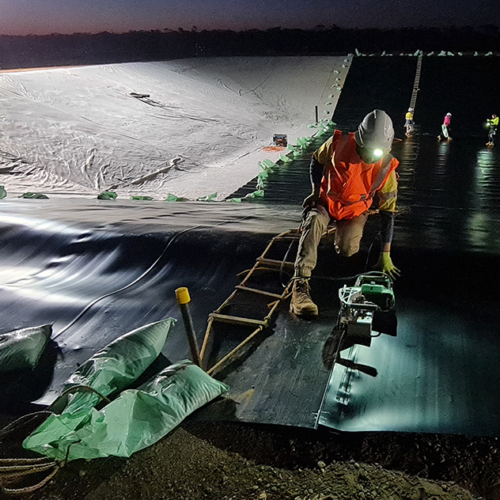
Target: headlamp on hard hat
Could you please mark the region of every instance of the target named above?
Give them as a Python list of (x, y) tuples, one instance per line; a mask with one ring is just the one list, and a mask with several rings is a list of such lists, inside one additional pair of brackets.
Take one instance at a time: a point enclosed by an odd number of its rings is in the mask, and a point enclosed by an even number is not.
[(383, 156), (389, 152), (389, 150), (384, 150), (380, 148), (374, 148), (362, 147), (359, 151), (360, 156), (362, 160), (366, 163), (375, 163), (379, 161)]

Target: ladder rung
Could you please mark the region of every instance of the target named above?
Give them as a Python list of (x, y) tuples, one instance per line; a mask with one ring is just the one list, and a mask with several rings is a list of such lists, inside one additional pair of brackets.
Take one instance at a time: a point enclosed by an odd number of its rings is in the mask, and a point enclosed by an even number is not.
[(289, 240), (297, 240), (301, 237), (298, 235), (289, 235), (287, 236), (282, 236), (276, 237), (275, 236), (274, 241)]
[(275, 298), (278, 299), (283, 299), (282, 295), (277, 294), (270, 292), (265, 291), (252, 288), (241, 285), (237, 285), (236, 288), (240, 290), (246, 291), (263, 295), (269, 297)]
[(227, 323), (244, 325), (253, 326), (260, 326), (267, 327), (269, 322), (266, 321), (240, 317), (225, 315), (217, 313), (210, 313), (210, 317), (218, 321)]
[(263, 264), (278, 266), (289, 267), (294, 267), (294, 262), (287, 261), (283, 261), (271, 259), (268, 259), (260, 257), (256, 261)]

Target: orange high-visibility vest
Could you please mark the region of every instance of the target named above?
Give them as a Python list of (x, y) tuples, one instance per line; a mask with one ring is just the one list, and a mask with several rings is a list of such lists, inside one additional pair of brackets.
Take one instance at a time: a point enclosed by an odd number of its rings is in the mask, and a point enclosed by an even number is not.
[(372, 164), (364, 163), (356, 152), (356, 144), (353, 132), (343, 136), (341, 131), (335, 130), (332, 145), (333, 152), (331, 161), (325, 167), (320, 192), (321, 199), (328, 209), (331, 217), (337, 220), (350, 219), (360, 215), (369, 209), (372, 204), (375, 192), (382, 188), (389, 177), (399, 164), (398, 160), (390, 156), (382, 158), (379, 162)]

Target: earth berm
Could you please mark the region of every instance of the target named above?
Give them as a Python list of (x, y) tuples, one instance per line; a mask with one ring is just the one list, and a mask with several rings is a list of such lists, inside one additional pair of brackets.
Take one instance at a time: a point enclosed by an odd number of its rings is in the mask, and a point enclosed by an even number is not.
[[(81, 460), (68, 463), (44, 488), (22, 497), (31, 500), (305, 500), (375, 499), (379, 500), (420, 499), (475, 499), (500, 500), (500, 463), (497, 438), (394, 433), (352, 434), (335, 434), (327, 431), (250, 425), (238, 423), (188, 421), (155, 444), (127, 459), (114, 457), (85, 462)], [(14, 448), (19, 448), (19, 436), (10, 436), (2, 445), (2, 456), (13, 456)]]

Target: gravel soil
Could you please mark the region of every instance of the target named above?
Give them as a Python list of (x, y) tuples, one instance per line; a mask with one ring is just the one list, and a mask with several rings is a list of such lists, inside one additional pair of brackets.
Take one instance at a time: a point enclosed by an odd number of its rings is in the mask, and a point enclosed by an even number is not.
[[(500, 459), (498, 438), (388, 433), (364, 434), (335, 434), (327, 431), (215, 422), (197, 422), (188, 420), (156, 444), (126, 459), (113, 457), (91, 461), (78, 460), (65, 465), (49, 483), (37, 491), (21, 496), (29, 500), (196, 500), (253, 500), (428, 499), (500, 499)], [(21, 436), (12, 434), (2, 441), (1, 453), (3, 457), (19, 456)], [(18, 487), (33, 484), (36, 478), (32, 476), (27, 480), (10, 480), (0, 475), (3, 486)], [(0, 498), (13, 498), (0, 493)]]

